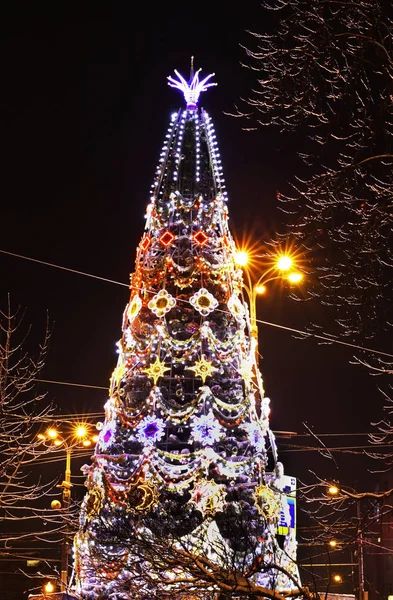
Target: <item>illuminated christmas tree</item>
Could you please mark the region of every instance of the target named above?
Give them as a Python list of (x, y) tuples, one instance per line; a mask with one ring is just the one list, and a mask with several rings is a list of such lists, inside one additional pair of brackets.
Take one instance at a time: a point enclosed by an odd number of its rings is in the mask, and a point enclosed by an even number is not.
[[(292, 591), (298, 586), (293, 529), (280, 539), (276, 532), (285, 501), (282, 483), (282, 465), (278, 464), (274, 437), (269, 428), (269, 402), (264, 393), (257, 361), (256, 340), (243, 294), (242, 273), (235, 261), (236, 246), (228, 227), (227, 197), (213, 123), (206, 111), (198, 107), (199, 94), (215, 84), (210, 82), (212, 74), (200, 81), (198, 72), (191, 74), (189, 83), (175, 70), (177, 79), (169, 77), (169, 85), (183, 91), (187, 106), (172, 115), (156, 171), (146, 215), (146, 228), (138, 247), (129, 303), (124, 312), (122, 337), (118, 345), (119, 359), (110, 381), (110, 396), (105, 406), (105, 417), (91, 466), (85, 468), (88, 492), (81, 509), (80, 528), (75, 540), (75, 593), (85, 599), (219, 598), (221, 573), (229, 580), (236, 572), (244, 584), (280, 591)], [(202, 589), (193, 570), (196, 556), (205, 561), (205, 585)], [(227, 589), (225, 598), (233, 597)]]

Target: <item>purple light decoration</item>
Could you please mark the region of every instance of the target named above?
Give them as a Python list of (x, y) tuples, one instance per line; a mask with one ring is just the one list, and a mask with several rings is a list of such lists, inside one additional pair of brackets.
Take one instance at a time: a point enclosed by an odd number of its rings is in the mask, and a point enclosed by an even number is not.
[(174, 71), (178, 78), (178, 80), (168, 75), (168, 85), (178, 89), (183, 93), (186, 103), (188, 109), (195, 109), (201, 92), (206, 91), (209, 87), (216, 86), (218, 83), (207, 83), (209, 79), (215, 75), (214, 73), (210, 74), (200, 82), (199, 79), (199, 73), (202, 69), (199, 69), (192, 78), (189, 83), (181, 76), (177, 70)]
[(114, 427), (113, 423), (109, 423), (101, 432), (101, 434), (99, 444), (102, 449), (106, 449), (113, 442), (114, 436)]
[(146, 416), (137, 427), (137, 439), (143, 444), (151, 445), (158, 441), (163, 437), (164, 433), (165, 425), (162, 419), (151, 416)]

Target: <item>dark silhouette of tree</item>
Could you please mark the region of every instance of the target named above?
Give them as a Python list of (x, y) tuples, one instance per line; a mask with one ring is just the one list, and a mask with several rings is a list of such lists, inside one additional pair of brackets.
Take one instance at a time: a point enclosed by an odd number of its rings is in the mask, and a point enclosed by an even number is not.
[[(253, 40), (246, 49), (248, 67), (255, 70), (255, 87), (247, 101), (247, 111), (239, 111), (253, 127), (267, 126), (279, 129), (282, 144), (291, 144), (301, 161), (290, 191), (283, 189), (279, 195), (279, 204), (286, 215), (287, 229), (309, 256), (312, 273), (309, 284), (309, 298), (317, 298), (333, 316), (339, 333), (365, 346), (364, 340), (372, 338), (380, 331), (392, 329), (392, 245), (393, 213), (392, 209), (393, 123), (393, 9), (391, 3), (372, 0), (353, 2), (326, 0), (266, 0), (263, 5), (277, 20), (270, 33), (253, 33)], [(366, 365), (381, 372), (391, 372), (392, 366), (389, 356), (358, 356)], [(387, 350), (382, 333), (377, 342), (381, 350)]]

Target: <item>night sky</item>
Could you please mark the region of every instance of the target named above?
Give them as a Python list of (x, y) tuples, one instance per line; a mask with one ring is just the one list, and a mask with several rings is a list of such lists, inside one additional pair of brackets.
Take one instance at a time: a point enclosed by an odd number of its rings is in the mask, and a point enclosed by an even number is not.
[[(124, 2), (98, 4), (70, 2), (41, 10), (35, 3), (3, 18), (3, 63), (1, 105), (3, 146), (0, 249), (127, 284), (134, 266), (135, 250), (143, 231), (145, 206), (171, 112), (182, 106), (182, 95), (167, 86), (166, 78), (176, 69), (188, 77), (191, 54), (204, 74), (215, 72), (218, 86), (203, 94), (201, 102), (214, 119), (230, 199), (229, 208), (232, 231), (238, 239), (248, 235), (255, 241), (269, 241), (283, 220), (276, 206), (276, 192), (288, 185), (296, 168), (296, 147), (284, 146), (278, 132), (265, 129), (254, 132), (242, 131), (242, 122), (227, 114), (250, 92), (254, 75), (239, 64), (247, 60), (240, 44), (252, 44), (246, 29), (264, 31), (270, 25), (257, 0), (241, 3), (218, 2), (139, 4), (137, 9)], [(49, 380), (106, 387), (116, 362), (115, 344), (121, 335), (122, 314), (129, 295), (127, 288), (0, 253), (1, 285), (0, 305), (5, 308), (9, 292), (13, 307), (26, 307), (26, 325), (31, 324), (30, 345), (40, 343), (47, 312), (53, 329), (50, 354), (42, 377)], [(304, 421), (317, 433), (353, 433), (369, 431), (369, 422), (381, 418), (382, 397), (377, 393), (376, 382), (361, 368), (349, 364), (354, 352), (339, 345), (320, 345), (314, 340), (299, 340), (288, 331), (264, 325), (260, 329), (261, 368), (267, 394), (271, 399), (271, 425), (273, 430), (305, 433)], [(318, 468), (323, 476), (339, 478), (350, 485), (369, 477), (356, 455), (336, 454), (339, 468), (330, 460), (317, 461), (315, 452), (287, 452), (288, 444), (311, 445), (311, 438), (278, 439), (287, 473), (304, 479), (309, 469)], [(318, 304), (294, 302), (276, 287), (270, 297), (259, 300), (258, 318), (276, 324), (302, 329), (313, 319), (323, 316)], [(58, 414), (101, 412), (107, 396), (105, 390), (50, 384), (39, 384), (58, 407)], [(325, 445), (352, 446), (364, 444), (367, 438), (323, 438)]]

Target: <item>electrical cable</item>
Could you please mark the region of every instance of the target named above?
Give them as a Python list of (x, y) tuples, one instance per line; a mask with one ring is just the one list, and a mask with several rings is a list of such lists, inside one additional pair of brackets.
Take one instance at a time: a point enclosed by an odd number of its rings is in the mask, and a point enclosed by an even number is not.
[[(393, 358), (393, 354), (354, 344), (340, 340), (333, 336), (328, 337), (329, 334), (321, 335), (303, 331), (286, 326), (277, 324), (262, 320), (256, 319), (257, 323), (277, 328), (299, 334), (309, 338), (316, 338), (330, 343), (334, 343), (349, 347), (363, 351), (369, 352), (390, 358)], [(133, 289), (130, 285), (120, 282), (91, 274), (44, 261), (0, 249), (0, 253), (8, 255), (63, 270), (73, 273), (100, 280)]]

